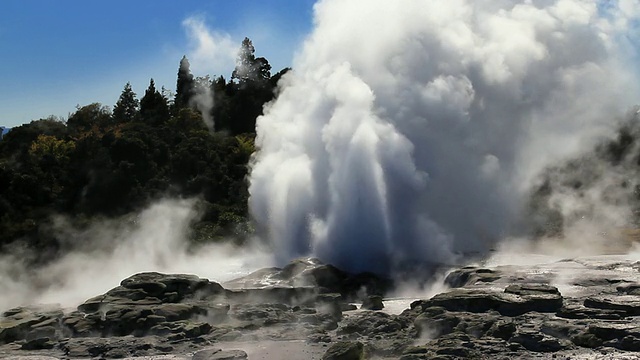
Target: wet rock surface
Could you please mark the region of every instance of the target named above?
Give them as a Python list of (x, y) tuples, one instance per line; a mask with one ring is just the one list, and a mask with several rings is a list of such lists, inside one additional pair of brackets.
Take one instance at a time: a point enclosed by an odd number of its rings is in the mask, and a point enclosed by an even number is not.
[[(69, 310), (52, 307), (22, 307), (6, 310), (0, 319), (0, 357), (18, 360), (103, 358), (178, 359), (204, 360), (209, 359), (449, 359), (472, 358), (512, 359), (568, 359), (633, 358), (640, 349), (640, 272), (636, 262), (619, 257), (598, 257), (578, 260), (550, 260), (542, 264), (522, 266), (487, 264), (475, 267), (470, 266), (451, 271), (444, 281), (450, 287), (432, 297), (393, 299), (385, 296), (391, 289), (390, 282), (370, 274), (353, 275), (311, 259), (296, 260), (286, 267), (265, 269), (224, 284), (186, 274), (140, 273), (123, 280), (120, 285)], [(395, 311), (398, 301), (404, 304), (404, 311)]]

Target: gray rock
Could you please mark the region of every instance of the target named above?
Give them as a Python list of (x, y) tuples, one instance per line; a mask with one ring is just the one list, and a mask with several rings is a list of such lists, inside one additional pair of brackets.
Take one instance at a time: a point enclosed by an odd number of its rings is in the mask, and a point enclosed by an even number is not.
[(531, 331), (519, 332), (517, 333), (509, 339), (510, 342), (522, 345), (525, 349), (536, 352), (556, 352), (565, 349), (569, 344), (562, 343), (559, 339), (542, 333)]
[(407, 328), (413, 324), (402, 318), (397, 316), (387, 314), (382, 312), (372, 311), (366, 311), (351, 316), (340, 323), (337, 331), (338, 335), (357, 334), (369, 337), (374, 337), (378, 335), (389, 336), (392, 334)]
[(338, 342), (331, 346), (325, 353), (322, 358), (324, 360), (360, 360), (364, 359), (364, 345), (360, 342)]
[(439, 294), (435, 296), (422, 305), (424, 307), (442, 307), (450, 311), (463, 311), (480, 313), (494, 310), (504, 315), (510, 316), (514, 316), (533, 311), (540, 312), (555, 312), (561, 308), (563, 303), (562, 296), (558, 293), (555, 294), (546, 292), (542, 292), (520, 295), (508, 292), (502, 293), (486, 290), (453, 289), (447, 292)]
[(456, 288), (474, 284), (482, 282), (487, 283), (498, 280), (501, 276), (500, 272), (489, 269), (478, 268), (474, 267), (465, 267), (451, 272), (447, 275), (444, 281), (449, 287)]
[(21, 347), (22, 350), (45, 350), (54, 348), (57, 343), (53, 341), (47, 337), (43, 337), (41, 338), (36, 338), (28, 341), (24, 343)]
[(614, 297), (602, 296), (596, 296), (590, 297), (584, 300), (584, 306), (590, 308), (609, 310), (620, 311), (624, 312), (629, 316), (635, 316), (640, 315), (640, 300), (637, 296), (629, 295), (619, 295)]
[[(210, 355), (206, 357), (199, 358), (199, 360), (246, 360), (248, 357), (247, 353), (241, 350), (220, 350), (222, 351), (215, 352)], [(193, 360), (196, 360), (194, 355)]]
[[(63, 315), (62, 310), (56, 309), (44, 309), (28, 307), (19, 307), (4, 312), (0, 318), (0, 345), (23, 339), (30, 333), (34, 331), (33, 328), (38, 327), (57, 325), (59, 320)], [(46, 334), (54, 336), (49, 333)], [(54, 334), (56, 329), (54, 328)]]
[(218, 348), (213, 348), (209, 349), (205, 349), (197, 351), (194, 353), (191, 360), (210, 360), (213, 355), (222, 351), (222, 349)]
[(382, 296), (374, 295), (370, 296), (369, 296), (364, 299), (362, 304), (361, 309), (368, 310), (382, 310), (384, 307)]

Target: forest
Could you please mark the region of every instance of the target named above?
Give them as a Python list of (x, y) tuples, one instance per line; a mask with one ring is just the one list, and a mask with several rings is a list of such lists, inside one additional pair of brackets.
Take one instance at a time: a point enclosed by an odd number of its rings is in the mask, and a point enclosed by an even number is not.
[(13, 128), (0, 140), (0, 244), (3, 253), (18, 249), (37, 250), (37, 261), (53, 258), (70, 250), (75, 244), (61, 241), (51, 229), (54, 215), (69, 218), (74, 227), (82, 228), (95, 220), (121, 218), (125, 221), (135, 221), (135, 213), (150, 202), (164, 197), (197, 198), (201, 217), (193, 224), (190, 239), (194, 244), (213, 241), (232, 235), (235, 241), (242, 242), (252, 230), (247, 218), (247, 165), (254, 150), (255, 124), (264, 104), (276, 98), (276, 83), (288, 68), (272, 76), (269, 60), (255, 55), (255, 49), (250, 39), (245, 38), (238, 53), (237, 66), (229, 78), (193, 77), (186, 55), (179, 63), (175, 95), (156, 87), (153, 78), (141, 99), (126, 83), (117, 102), (112, 108), (99, 103), (79, 107), (66, 120), (52, 116)]

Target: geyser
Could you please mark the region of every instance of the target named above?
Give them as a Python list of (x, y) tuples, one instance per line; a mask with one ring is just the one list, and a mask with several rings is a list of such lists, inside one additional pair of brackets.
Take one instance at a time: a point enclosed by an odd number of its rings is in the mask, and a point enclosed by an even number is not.
[(386, 272), (406, 262), (453, 262), (459, 254), (486, 250), (499, 239), (518, 230), (516, 225), (521, 205), (538, 173), (548, 164), (571, 155), (614, 131), (610, 119), (639, 100), (638, 82), (632, 61), (637, 54), (627, 37), (637, 23), (640, 7), (636, 1), (529, 0), (525, 1), (448, 1), (406, 0), (392, 1), (322, 0), (315, 5), (315, 27), (293, 63), (294, 70), (283, 78), (279, 97), (257, 121), (257, 153), (251, 166), (250, 207), (253, 216), (269, 238), (281, 264), (293, 257), (310, 254), (348, 270)]

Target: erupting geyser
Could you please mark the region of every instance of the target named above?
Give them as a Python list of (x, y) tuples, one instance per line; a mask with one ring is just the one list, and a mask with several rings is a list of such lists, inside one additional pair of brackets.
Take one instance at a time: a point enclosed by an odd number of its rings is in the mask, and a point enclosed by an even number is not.
[(386, 272), (405, 262), (450, 262), (460, 253), (486, 250), (495, 241), (518, 230), (515, 225), (521, 205), (539, 171), (552, 162), (570, 155), (613, 131), (611, 118), (639, 100), (634, 48), (625, 37), (638, 21), (640, 6), (636, 1), (527, 0), (523, 1), (442, 1), (414, 0), (388, 1), (324, 0), (315, 4), (315, 28), (293, 63), (294, 70), (282, 79), (279, 99), (268, 106), (257, 124), (259, 151), (252, 162), (250, 193), (251, 214), (268, 235), (281, 262), (300, 255), (311, 254), (347, 270)]

